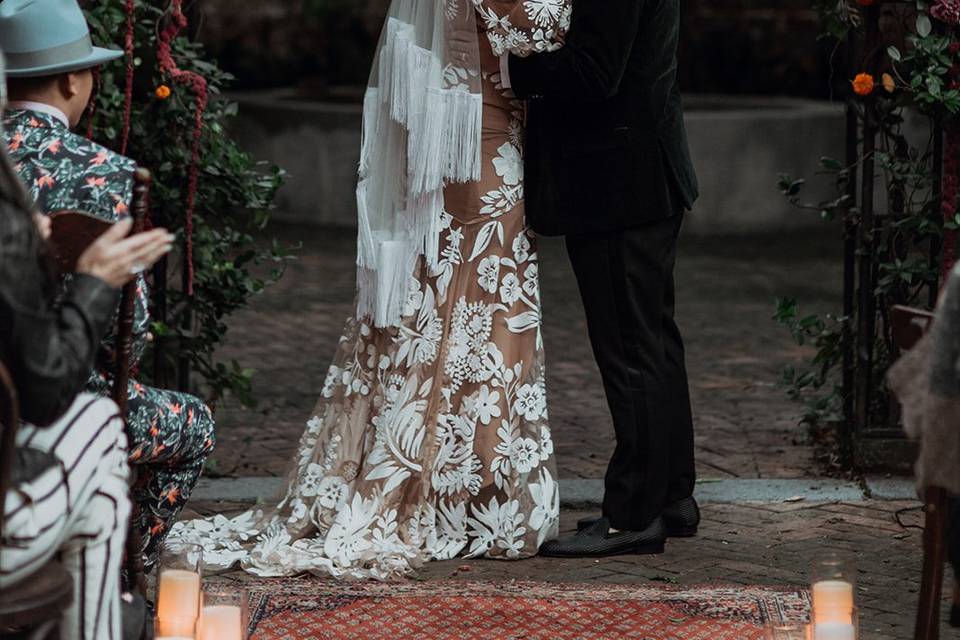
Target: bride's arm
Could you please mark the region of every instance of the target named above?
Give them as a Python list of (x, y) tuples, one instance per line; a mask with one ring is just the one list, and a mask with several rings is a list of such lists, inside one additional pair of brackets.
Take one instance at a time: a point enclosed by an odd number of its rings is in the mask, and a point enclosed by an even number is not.
[(517, 97), (563, 97), (581, 100), (596, 100), (608, 98), (616, 93), (626, 67), (640, 23), (645, 0), (579, 0), (573, 11), (572, 23), (563, 48), (557, 51), (524, 57), (510, 56), (501, 67), (509, 66), (509, 84)]

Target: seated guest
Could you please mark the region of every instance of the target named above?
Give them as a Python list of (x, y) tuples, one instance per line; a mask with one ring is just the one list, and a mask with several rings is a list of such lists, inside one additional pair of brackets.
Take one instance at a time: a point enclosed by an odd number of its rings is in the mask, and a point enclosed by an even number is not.
[[(88, 28), (76, 0), (3, 0), (0, 4), (0, 47), (7, 53), (10, 103), (4, 119), (6, 145), (19, 174), (42, 213), (66, 209), (79, 210), (113, 221), (127, 215), (131, 203), (135, 162), (72, 132), (87, 109), (93, 89), (93, 67), (121, 56), (121, 52), (90, 48)], [(214, 443), (214, 423), (207, 405), (189, 394), (153, 388), (131, 379), (129, 387), (128, 431), (131, 435), (130, 462), (138, 466), (138, 479), (132, 494), (140, 509), (146, 567), (150, 568), (156, 560), (158, 546), (191, 493)], [(134, 344), (134, 366), (144, 350), (150, 323), (146, 282), (141, 274), (138, 281)], [(89, 390), (108, 395), (112, 382), (102, 366), (89, 382)]]
[(123, 422), (113, 401), (82, 392), (101, 339), (110, 327), (118, 299), (118, 289), (131, 278), (134, 263), (150, 264), (170, 249), (171, 236), (161, 229), (125, 239), (131, 225), (120, 222), (86, 250), (78, 262), (77, 275), (61, 294), (59, 306), (52, 303), (58, 288), (42, 254), (41, 217), (32, 213), (32, 206), (6, 154), (0, 149), (0, 358), (11, 373), (25, 423), (17, 429), (15, 463), (12, 469), (13, 490), (1, 499), (5, 524), (0, 546), (0, 589), (15, 588), (57, 555), (74, 580), (73, 600), (60, 627), (64, 638), (92, 640), (121, 639), (121, 622), (135, 626), (137, 621), (121, 620), (120, 572), (129, 512), (127, 445)]
[(903, 407), (903, 425), (907, 434), (920, 441), (920, 452), (916, 467), (918, 489), (937, 487), (947, 490), (952, 496), (947, 525), (947, 546), (955, 573), (954, 602), (950, 620), (954, 626), (960, 626), (960, 499), (960, 374), (960, 263), (953, 270), (944, 287), (934, 321), (926, 335), (912, 350), (905, 354), (892, 366), (887, 381)]

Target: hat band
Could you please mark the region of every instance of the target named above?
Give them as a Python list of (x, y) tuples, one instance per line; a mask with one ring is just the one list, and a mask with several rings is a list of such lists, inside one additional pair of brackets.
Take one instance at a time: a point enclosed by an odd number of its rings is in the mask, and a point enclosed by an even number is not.
[(5, 52), (8, 69), (13, 71), (45, 67), (80, 61), (90, 56), (94, 50), (88, 33), (78, 40), (48, 49), (30, 52)]

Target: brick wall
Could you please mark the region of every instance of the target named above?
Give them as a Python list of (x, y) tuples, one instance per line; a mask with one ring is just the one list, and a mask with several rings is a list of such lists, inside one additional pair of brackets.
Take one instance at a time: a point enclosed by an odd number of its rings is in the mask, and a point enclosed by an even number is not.
[[(819, 96), (827, 94), (829, 44), (816, 42), (819, 31), (816, 14), (809, 9), (809, 0), (683, 0), (684, 19), (681, 52), (681, 71), (684, 90), (694, 92), (780, 94)], [(237, 0), (203, 0), (204, 18), (200, 35), (225, 67), (235, 73), (244, 86), (273, 86), (294, 84), (331, 85), (364, 83), (387, 0), (352, 0), (347, 11), (331, 12), (324, 21), (308, 14), (303, 4), (312, 0), (264, 0), (242, 3), (243, 11), (237, 11)], [(587, 2), (603, 0), (573, 0)]]

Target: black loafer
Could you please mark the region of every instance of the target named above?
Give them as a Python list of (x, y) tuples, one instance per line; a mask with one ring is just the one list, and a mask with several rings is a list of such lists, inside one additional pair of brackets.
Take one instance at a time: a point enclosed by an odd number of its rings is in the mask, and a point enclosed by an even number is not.
[[(665, 507), (662, 513), (668, 537), (675, 538), (683, 538), (694, 537), (697, 533), (700, 520), (700, 512), (696, 500), (691, 496), (680, 500)], [(596, 522), (600, 518), (595, 516), (581, 519), (577, 524), (578, 531), (582, 530)]]
[(600, 557), (633, 554), (642, 555), (663, 553), (666, 535), (663, 519), (658, 516), (647, 528), (640, 532), (626, 531), (611, 533), (609, 521), (605, 518), (599, 518), (590, 526), (571, 536), (547, 542), (540, 549), (540, 555), (550, 557)]

